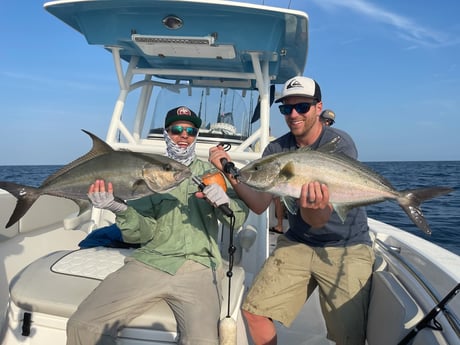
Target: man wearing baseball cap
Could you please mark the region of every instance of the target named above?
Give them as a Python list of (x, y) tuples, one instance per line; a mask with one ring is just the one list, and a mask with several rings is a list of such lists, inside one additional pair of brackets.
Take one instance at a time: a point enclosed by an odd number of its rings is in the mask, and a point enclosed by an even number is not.
[(311, 98), (317, 101), (317, 102), (321, 102), (321, 90), (318, 84), (315, 80), (305, 77), (294, 77), (286, 82), (284, 85), (281, 96), (276, 99), (275, 102), (278, 103), (287, 97), (297, 96)]
[[(317, 180), (303, 185), (295, 214), (288, 213), (289, 229), (278, 237), (277, 245), (254, 280), (242, 306), (249, 330), (255, 345), (277, 345), (276, 329), (272, 320), (276, 320), (289, 327), (297, 316), (306, 300), (317, 286), (319, 289), (320, 301), (328, 332), (327, 336), (338, 345), (364, 345), (371, 277), (374, 258), (370, 238), (366, 212), (363, 207), (353, 209), (348, 213), (345, 223), (341, 221), (330, 202), (328, 186)], [(284, 135), (270, 142), (263, 152), (263, 156), (294, 150), (307, 146), (316, 149), (340, 136), (336, 151), (356, 159), (357, 151), (354, 142), (348, 134), (336, 128), (324, 126), (320, 120), (322, 109), (322, 99), (320, 86), (314, 79), (296, 75), (285, 83), (281, 95), (276, 101), (282, 103), (279, 108), (290, 131)], [(264, 212), (275, 196), (269, 193), (256, 191), (243, 183), (239, 183), (228, 173), (227, 177), (240, 198), (244, 200), (251, 210), (258, 214)], [(222, 169), (220, 159), (225, 158), (230, 161), (230, 156), (220, 147), (210, 148), (210, 160), (217, 168)]]
[[(211, 183), (198, 193), (197, 187), (190, 177), (166, 194), (159, 193), (126, 203), (114, 199), (112, 185), (100, 179), (90, 186), (88, 196), (95, 207), (107, 209), (116, 214), (116, 225), (120, 228), (124, 242), (140, 244), (140, 248), (135, 250), (120, 269), (110, 275), (87, 297), (68, 321), (67, 330), (67, 345), (77, 345), (116, 344), (118, 331), (125, 325), (160, 301), (165, 301), (171, 308), (175, 316), (179, 335), (177, 344), (188, 345), (218, 345), (218, 326), (221, 302), (219, 277), (224, 276), (218, 242), (219, 221), (229, 226), (229, 218), (216, 207), (227, 203), (234, 214), (234, 228), (242, 226), (249, 212), (247, 207), (230, 187), (226, 193), (219, 183)], [(200, 176), (215, 168), (209, 163), (195, 158), (195, 144), (202, 120), (186, 106), (179, 106), (168, 111), (165, 118), (164, 136), (167, 156), (189, 167), (194, 176)]]
[(335, 123), (335, 119), (336, 115), (335, 114), (332, 110), (328, 109), (324, 109), (320, 115), (320, 120), (327, 126), (331, 126)]

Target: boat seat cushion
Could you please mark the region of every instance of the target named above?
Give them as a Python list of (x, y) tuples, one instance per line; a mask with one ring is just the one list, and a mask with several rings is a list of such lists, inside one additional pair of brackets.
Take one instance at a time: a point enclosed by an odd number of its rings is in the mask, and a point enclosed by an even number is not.
[(367, 341), (369, 345), (380, 345), (397, 344), (417, 322), (423, 315), (420, 308), (392, 273), (385, 271), (376, 271), (373, 275), (371, 294), (371, 300), (369, 308), (367, 331)]
[[(72, 251), (61, 251), (55, 252), (36, 260), (16, 275), (10, 285), (10, 298), (19, 307), (27, 311), (41, 313), (68, 318), (74, 313), (78, 306), (105, 277), (123, 265), (125, 257), (130, 254), (133, 249), (97, 247)], [(167, 303), (162, 301), (158, 303), (147, 312), (131, 321), (128, 327), (155, 329), (176, 332), (176, 324), (174, 316)], [(232, 280), (232, 307), (236, 308), (244, 279), (244, 270), (238, 266), (234, 266)], [(223, 288), (224, 299), (226, 300), (228, 284), (224, 283)], [(225, 300), (223, 306), (228, 305)]]

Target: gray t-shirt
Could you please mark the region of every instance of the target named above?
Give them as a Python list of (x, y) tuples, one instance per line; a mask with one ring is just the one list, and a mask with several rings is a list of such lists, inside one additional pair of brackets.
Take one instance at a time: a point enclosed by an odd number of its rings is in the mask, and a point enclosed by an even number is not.
[[(334, 247), (347, 246), (357, 244), (371, 244), (367, 219), (367, 215), (364, 207), (360, 207), (351, 209), (347, 216), (344, 224), (335, 212), (333, 212), (328, 223), (323, 228), (311, 230), (311, 226), (302, 219), (299, 212), (295, 215), (288, 212), (289, 228), (285, 235), (291, 240), (303, 243), (315, 247), (336, 246)], [(314, 150), (340, 135), (341, 139), (338, 143), (337, 153), (342, 153), (352, 158), (357, 159), (357, 150), (353, 141), (347, 133), (339, 129), (323, 126), (322, 133), (316, 142), (311, 146)], [(275, 153), (291, 151), (298, 149), (294, 136), (289, 132), (268, 144), (262, 155), (265, 156)]]

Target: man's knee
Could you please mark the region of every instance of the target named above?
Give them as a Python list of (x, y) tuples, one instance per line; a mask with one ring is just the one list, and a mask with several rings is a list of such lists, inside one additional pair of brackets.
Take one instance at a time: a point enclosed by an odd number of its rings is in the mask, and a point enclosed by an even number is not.
[(260, 322), (261, 317), (262, 318), (264, 319), (265, 317), (258, 315), (252, 313), (243, 309), (242, 312), (247, 322), (253, 324), (251, 323), (255, 323)]
[(274, 345), (277, 343), (276, 329), (274, 324), (272, 320), (264, 316), (257, 315), (247, 311), (243, 309), (242, 312), (245, 318), (248, 325), (249, 330), (255, 344), (259, 344)]
[[(118, 321), (113, 324), (101, 324), (92, 320), (85, 319), (84, 315), (77, 312), (70, 317), (67, 323), (67, 332), (68, 344), (115, 344), (115, 340), (117, 336), (120, 326)], [(72, 342), (68, 340), (73, 339)], [(86, 339), (83, 342), (82, 339)]]

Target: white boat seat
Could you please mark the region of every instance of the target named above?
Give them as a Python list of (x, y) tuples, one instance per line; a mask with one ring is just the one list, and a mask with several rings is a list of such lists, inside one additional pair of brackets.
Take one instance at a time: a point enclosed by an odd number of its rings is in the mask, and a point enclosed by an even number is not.
[(383, 345), (396, 344), (401, 340), (423, 315), (422, 311), (406, 290), (392, 273), (384, 271), (378, 271), (373, 274), (372, 286), (367, 328), (367, 341), (369, 345)]
[[(98, 247), (73, 251), (59, 251), (38, 259), (16, 275), (10, 285), (10, 297), (14, 304), (25, 311), (36, 312), (67, 318), (71, 316), (81, 302), (99, 283), (104, 277), (118, 268), (123, 264), (124, 257), (130, 253), (132, 249), (121, 249)], [(173, 313), (166, 302), (159, 302), (147, 312), (133, 320), (128, 327), (133, 328), (144, 328), (165, 331), (177, 332), (176, 323)], [(244, 270), (238, 266), (234, 266), (232, 280), (232, 310), (236, 309), (241, 296), (241, 288), (244, 281)], [(222, 315), (226, 315), (228, 285), (225, 280), (223, 284), (224, 301)]]

